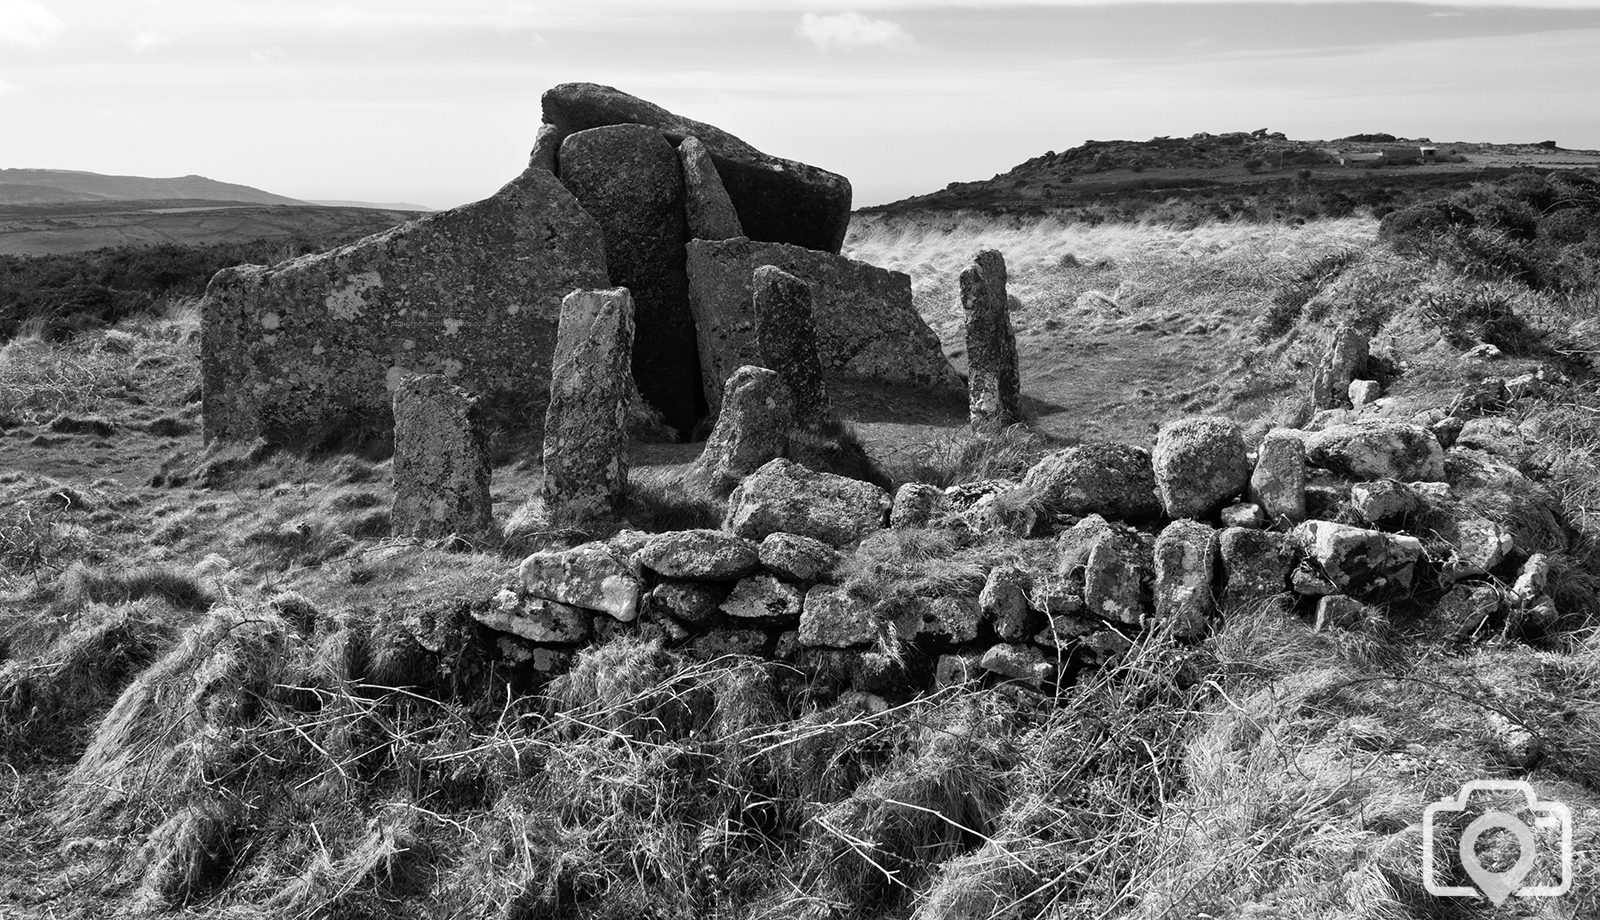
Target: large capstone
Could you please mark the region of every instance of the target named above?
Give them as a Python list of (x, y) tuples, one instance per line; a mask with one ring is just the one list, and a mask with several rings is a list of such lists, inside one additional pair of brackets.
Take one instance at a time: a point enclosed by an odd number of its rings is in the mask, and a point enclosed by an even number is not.
[(746, 539), (761, 540), (773, 533), (784, 532), (810, 537), (836, 547), (855, 543), (883, 527), (890, 507), (890, 495), (875, 485), (841, 476), (813, 471), (785, 459), (774, 459), (746, 478), (730, 496), (723, 528)]
[(830, 404), (819, 361), (810, 287), (802, 280), (772, 265), (757, 268), (752, 279), (757, 345), (764, 366), (776, 371), (793, 396), (796, 421), (802, 425), (813, 425), (829, 415)]
[(555, 348), (543, 446), (544, 474), (541, 491), (551, 523), (560, 526), (584, 526), (613, 518), (622, 503), (627, 482), (627, 414), (633, 383), (630, 368), (634, 337), (633, 304), (626, 288), (597, 291), (574, 291), (565, 298)]
[(489, 463), (485, 447), (486, 433), (477, 399), (439, 374), (408, 377), (395, 392), (393, 410), (395, 421), (393, 470), (395, 495), (390, 528), (398, 535), (432, 538), (453, 534), (476, 535), (487, 531), (492, 524)]
[(1158, 517), (1162, 510), (1157, 494), (1150, 453), (1142, 448), (1113, 443), (1088, 443), (1074, 446), (1049, 454), (1027, 471), (1021, 485), (1030, 491), (1046, 512), (1076, 516), (1099, 514), (1137, 523)]
[(965, 334), (968, 369), (969, 419), (973, 426), (981, 428), (1001, 427), (1022, 421), (1017, 353), (1006, 288), (1007, 276), (1003, 256), (997, 250), (988, 249), (978, 252), (970, 266), (959, 275), (961, 303), (965, 319)]
[(738, 369), (727, 383), (718, 420), (699, 457), (686, 472), (685, 480), (718, 496), (726, 496), (747, 476), (768, 462), (783, 455), (788, 442), (788, 433), (795, 423), (793, 396), (776, 371), (756, 366), (745, 366)]
[(753, 306), (753, 277), (757, 268), (770, 264), (806, 282), (810, 288), (819, 359), (826, 382), (873, 381), (915, 386), (958, 393), (962, 383), (941, 350), (939, 340), (913, 307), (910, 276), (838, 256), (793, 246), (744, 240), (692, 241), (687, 248), (690, 305), (693, 312), (706, 398), (713, 411), (721, 403), (724, 381), (741, 365), (762, 365)]
[(608, 86), (585, 83), (566, 83), (548, 90), (542, 97), (543, 120), (570, 133), (606, 125), (634, 124), (655, 127), (675, 145), (692, 136), (698, 139), (709, 153), (746, 234), (756, 240), (791, 244), (837, 254), (849, 225), (852, 189), (845, 177), (799, 162), (769, 156), (719, 128), (673, 114), (658, 106)]
[(1239, 427), (1230, 420), (1218, 417), (1193, 417), (1169, 423), (1160, 428), (1152, 458), (1156, 486), (1165, 511), (1170, 518), (1208, 518), (1246, 490), (1251, 472), (1246, 445)]
[(251, 440), (259, 438), (296, 448), (390, 437), (393, 393), (407, 376), (439, 372), (480, 397), (488, 416), (506, 420), (542, 417), (562, 298), (572, 291), (609, 285), (600, 226), (548, 170), (532, 167), (488, 199), (424, 217), (340, 248), (269, 266), (240, 266), (222, 270), (212, 280), (202, 303), (201, 348), (203, 426), (206, 439)]

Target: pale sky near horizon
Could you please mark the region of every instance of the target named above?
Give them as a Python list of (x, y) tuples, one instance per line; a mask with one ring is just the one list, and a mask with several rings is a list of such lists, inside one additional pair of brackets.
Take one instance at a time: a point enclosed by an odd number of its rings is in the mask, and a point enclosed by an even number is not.
[(557, 82), (586, 81), (612, 85), (742, 137), (768, 153), (809, 162), (850, 177), (860, 207), (1000, 173), (1029, 157), (1096, 139), (1134, 139), (1265, 128), (1307, 140), (1381, 131), (1437, 141), (1556, 142), (1567, 148), (1600, 149), (1600, 0), (1433, 3), (1072, 0), (772, 0), (588, 0), (581, 2), (502, 0), (0, 0), (0, 167), (59, 168), (142, 176), (202, 175), (299, 198), (403, 201), (444, 208), (486, 196), (522, 169), (539, 121), (539, 95)]

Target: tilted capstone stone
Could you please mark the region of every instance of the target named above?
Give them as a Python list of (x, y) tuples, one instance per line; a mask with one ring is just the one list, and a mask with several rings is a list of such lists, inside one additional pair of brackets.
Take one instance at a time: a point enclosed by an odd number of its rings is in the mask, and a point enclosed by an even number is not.
[(768, 462), (782, 456), (788, 443), (788, 433), (795, 423), (793, 395), (776, 371), (764, 367), (744, 366), (736, 371), (726, 385), (726, 392), (716, 424), (706, 442), (701, 454), (685, 473), (685, 482), (720, 496), (726, 496), (746, 477)]
[(850, 183), (842, 176), (802, 163), (767, 155), (738, 138), (714, 126), (678, 116), (654, 104), (611, 87), (588, 83), (563, 83), (543, 93), (542, 101), (543, 121), (569, 133), (602, 126), (622, 124), (647, 125), (660, 131), (674, 145), (694, 136), (708, 151), (746, 234), (756, 240), (789, 244), (830, 253), (838, 253), (848, 228), (852, 194)]
[(626, 288), (597, 291), (575, 291), (565, 297), (552, 364), (552, 376), (543, 443), (544, 476), (541, 491), (549, 519), (557, 526), (583, 526), (613, 519), (622, 505), (627, 483), (627, 429), (628, 401), (632, 392), (631, 359), (635, 334), (632, 301)]
[(998, 250), (981, 250), (959, 277), (961, 303), (964, 315), (968, 370), (969, 420), (973, 426), (983, 428), (1001, 427), (1022, 421), (1016, 346), (1006, 290), (1006, 265)]
[(640, 125), (615, 125), (570, 133), (562, 142), (557, 161), (560, 180), (601, 226), (611, 283), (628, 289), (632, 297), (638, 341), (648, 344), (633, 351), (632, 370), (640, 392), (676, 429), (687, 430), (699, 418), (701, 401), (694, 328), (688, 305), (683, 246), (687, 240), (682, 169), (677, 152), (657, 130)]
[(793, 246), (736, 239), (721, 241), (694, 240), (687, 245), (690, 307), (693, 313), (706, 400), (714, 412), (722, 400), (724, 384), (740, 365), (762, 365), (753, 306), (753, 278), (757, 268), (770, 264), (804, 281), (810, 287), (818, 357), (826, 383), (883, 382), (957, 394), (962, 382), (943, 353), (938, 338), (914, 308), (910, 276), (839, 256)]
[(419, 375), (406, 378), (395, 392), (392, 412), (395, 420), (393, 471), (396, 492), (390, 523), (395, 534), (433, 538), (456, 534), (475, 537), (492, 527), (491, 471), (485, 444), (487, 434), (477, 398), (440, 375)]
[(722, 240), (746, 236), (708, 150), (698, 139), (692, 136), (684, 139), (679, 145), (678, 149), (685, 177), (685, 202), (688, 234), (691, 239)]
[(402, 380), (415, 374), (440, 373), (479, 396), (489, 416), (511, 420), (542, 412), (562, 298), (573, 289), (607, 287), (605, 252), (599, 225), (549, 171), (532, 167), (487, 199), (418, 219), (335, 250), (268, 266), (225, 268), (212, 279), (200, 309), (203, 429), (206, 440), (265, 440), (286, 446), (313, 448), (336, 442), (387, 438), (392, 432), (392, 397)]
[(757, 346), (764, 366), (776, 371), (793, 396), (796, 423), (803, 426), (816, 425), (830, 413), (830, 404), (819, 361), (810, 287), (804, 281), (774, 266), (767, 265), (756, 268), (752, 280), (753, 293), (752, 310), (755, 317)]

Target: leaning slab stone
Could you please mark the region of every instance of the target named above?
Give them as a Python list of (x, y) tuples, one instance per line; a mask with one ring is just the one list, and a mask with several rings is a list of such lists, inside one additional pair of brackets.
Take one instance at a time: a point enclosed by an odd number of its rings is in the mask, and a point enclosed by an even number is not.
[(799, 622), (800, 641), (805, 646), (843, 648), (869, 644), (878, 637), (878, 627), (868, 605), (852, 597), (842, 588), (818, 584), (806, 592)]
[(1414, 537), (1390, 534), (1324, 521), (1307, 521), (1297, 526), (1289, 535), (1317, 571), (1339, 590), (1361, 599), (1379, 599), (1395, 595), (1411, 587), (1416, 563), (1423, 558), (1422, 544)]
[(1226, 596), (1230, 602), (1262, 599), (1282, 594), (1288, 590), (1288, 578), (1294, 562), (1284, 534), (1245, 528), (1226, 528), (1219, 537), (1219, 549), (1226, 585)]
[(1171, 633), (1177, 638), (1197, 638), (1205, 634), (1210, 617), (1217, 611), (1212, 589), (1220, 543), (1217, 530), (1193, 520), (1178, 520), (1164, 528), (1156, 541), (1154, 549), (1154, 600), (1157, 619), (1171, 624)]
[(713, 581), (738, 581), (756, 573), (761, 566), (757, 544), (718, 530), (696, 529), (658, 534), (632, 557), (646, 567), (668, 578)]
[(1283, 429), (1274, 429), (1264, 437), (1258, 449), (1256, 463), (1250, 479), (1249, 494), (1251, 501), (1260, 505), (1272, 527), (1285, 529), (1306, 519), (1305, 495), (1306, 477), (1304, 444), (1299, 433)]
[(538, 168), (553, 174), (557, 174), (557, 157), (560, 145), (565, 136), (564, 132), (552, 125), (541, 124), (537, 131), (534, 145), (530, 153), (529, 168)]
[(799, 162), (772, 157), (714, 126), (678, 116), (653, 104), (610, 87), (587, 83), (566, 83), (548, 90), (542, 97), (543, 121), (573, 132), (604, 125), (636, 124), (653, 126), (675, 144), (693, 136), (705, 145), (746, 233), (753, 239), (790, 244), (837, 254), (848, 228), (852, 195), (850, 183), (842, 176)]
[(1168, 423), (1159, 430), (1152, 460), (1157, 490), (1167, 515), (1172, 518), (1206, 518), (1218, 511), (1246, 490), (1251, 473), (1247, 448), (1238, 424), (1221, 417), (1194, 417)]
[(631, 562), (614, 548), (602, 542), (591, 542), (566, 550), (537, 552), (524, 559), (519, 568), (519, 576), (527, 592), (533, 596), (607, 614), (619, 622), (630, 622), (637, 617), (643, 585)]
[(787, 533), (771, 533), (761, 541), (758, 552), (761, 565), (780, 576), (804, 584), (810, 584), (830, 577), (834, 569), (842, 560), (840, 553), (829, 545), (813, 538)]
[(492, 500), (490, 494), (490, 467), (485, 445), (486, 434), (477, 399), (439, 374), (408, 377), (397, 390), (394, 397), (395, 443), (393, 466), (395, 497), (391, 517), (391, 531), (400, 535), (434, 538), (452, 534), (479, 535), (492, 527)]
[(1091, 443), (1072, 446), (1049, 454), (1027, 471), (1021, 485), (1032, 492), (1047, 513), (1077, 516), (1098, 514), (1138, 524), (1159, 517), (1162, 510), (1157, 494), (1150, 453), (1142, 448), (1113, 443)]
[(830, 404), (819, 361), (810, 287), (802, 280), (773, 266), (767, 265), (755, 269), (752, 280), (757, 346), (763, 366), (776, 371), (793, 396), (796, 422), (801, 425), (812, 425), (822, 420), (830, 411)]
[(882, 528), (890, 506), (889, 495), (877, 486), (845, 477), (813, 471), (787, 460), (776, 458), (745, 479), (731, 495), (722, 528), (747, 539), (760, 540), (772, 533), (785, 532), (811, 537), (836, 547), (854, 543)]
[(439, 372), (480, 397), (489, 415), (521, 420), (531, 411), (542, 415), (562, 298), (573, 290), (609, 286), (600, 227), (550, 172), (532, 167), (488, 199), (423, 217), (341, 248), (270, 266), (237, 266), (214, 275), (202, 305), (201, 364), (205, 439), (265, 440), (297, 448), (390, 436), (393, 393), (407, 376)]
[(1444, 451), (1435, 436), (1427, 429), (1417, 425), (1385, 420), (1375, 420), (1365, 423), (1336, 425), (1310, 435), (1306, 440), (1307, 459), (1312, 464), (1357, 480), (1393, 479), (1403, 482), (1445, 480)]
[(805, 594), (800, 589), (769, 575), (756, 575), (740, 580), (720, 609), (736, 623), (766, 626), (790, 626), (801, 618)]
[(1512, 588), (1512, 595), (1521, 603), (1531, 603), (1544, 594), (1551, 574), (1551, 559), (1546, 553), (1534, 553), (1528, 557), (1519, 571)]
[(968, 369), (969, 421), (976, 428), (1004, 427), (1022, 420), (1017, 354), (1006, 291), (1006, 267), (1002, 254), (988, 248), (979, 252), (959, 277), (961, 302), (965, 319), (965, 334)]
[(890, 526), (897, 529), (928, 527), (947, 503), (944, 491), (934, 486), (923, 483), (907, 483), (900, 486), (894, 495), (890, 517)]
[(686, 215), (689, 237), (693, 239), (724, 240), (746, 235), (714, 163), (704, 145), (696, 137), (687, 137), (680, 144), (678, 149), (684, 173)]
[(1316, 369), (1313, 379), (1313, 409), (1337, 408), (1344, 405), (1351, 382), (1359, 377), (1368, 362), (1370, 342), (1367, 336), (1348, 326), (1340, 326), (1335, 332), (1321, 363)]
[(766, 463), (783, 455), (788, 442), (788, 433), (794, 425), (793, 397), (776, 372), (763, 367), (745, 366), (738, 369), (727, 383), (725, 396), (717, 422), (700, 455), (685, 474), (686, 482), (699, 485), (717, 496), (726, 496), (746, 477)]
[(558, 157), (559, 179), (601, 226), (611, 282), (630, 291), (634, 304), (634, 320), (639, 341), (649, 344), (633, 353), (632, 369), (641, 394), (677, 429), (691, 428), (699, 418), (700, 398), (694, 324), (689, 311), (684, 250), (686, 239), (682, 167), (677, 153), (658, 130), (640, 125), (613, 125), (570, 133), (562, 142)]
[(634, 387), (630, 369), (634, 337), (633, 304), (626, 288), (599, 291), (574, 291), (564, 299), (555, 352), (543, 443), (543, 479), (540, 490), (551, 522), (558, 526), (582, 526), (613, 518), (622, 504), (627, 483), (628, 401)]
[(1147, 611), (1144, 585), (1151, 561), (1146, 550), (1130, 536), (1116, 531), (1096, 541), (1087, 558), (1084, 575), (1084, 599), (1089, 612), (1106, 620), (1134, 625), (1139, 623)]
[(962, 382), (941, 351), (939, 340), (913, 307), (910, 276), (838, 256), (792, 246), (743, 240), (711, 241), (695, 240), (687, 246), (690, 303), (698, 338), (702, 377), (707, 402), (714, 411), (722, 399), (723, 384), (738, 366), (761, 364), (753, 305), (753, 278), (756, 268), (770, 264), (806, 282), (810, 286), (819, 360), (826, 382), (876, 381), (930, 388), (949, 393), (961, 392)]
[(576, 644), (588, 640), (593, 614), (577, 607), (537, 598), (518, 598), (514, 592), (506, 591), (498, 598), (494, 607), (486, 609), (473, 608), (471, 616), (490, 628), (516, 635), (531, 642), (555, 644)]

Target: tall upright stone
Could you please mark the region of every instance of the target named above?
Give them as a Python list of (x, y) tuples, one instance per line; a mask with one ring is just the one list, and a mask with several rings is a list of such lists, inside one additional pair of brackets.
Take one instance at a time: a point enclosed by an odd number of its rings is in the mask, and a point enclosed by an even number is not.
[(391, 529), (398, 535), (432, 538), (454, 535), (473, 536), (487, 531), (493, 522), (485, 426), (477, 398), (439, 374), (409, 376), (398, 385), (393, 400), (393, 415), (395, 420), (393, 470), (395, 497), (391, 515)]
[(630, 367), (635, 333), (632, 299), (625, 288), (574, 292), (565, 297), (557, 336), (543, 445), (544, 476), (541, 492), (552, 523), (561, 526), (582, 526), (611, 519), (622, 504), (627, 478), (627, 413), (632, 384)]
[(965, 320), (968, 368), (969, 416), (972, 425), (981, 428), (1001, 427), (1021, 421), (1020, 386), (1015, 339), (1010, 320), (1006, 284), (1006, 269), (1003, 257), (997, 250), (980, 250), (971, 266), (960, 274), (960, 291)]
[(685, 178), (685, 202), (688, 231), (690, 239), (717, 240), (734, 239), (746, 235), (711, 156), (699, 139), (691, 136), (684, 139), (678, 147)]
[(789, 430), (794, 424), (793, 396), (776, 371), (763, 367), (743, 366), (726, 382), (720, 414), (700, 456), (685, 473), (685, 482), (725, 497), (746, 477), (768, 462), (784, 455)]
[(1348, 325), (1342, 325), (1335, 330), (1328, 348), (1313, 375), (1313, 406), (1317, 409), (1345, 407), (1351, 382), (1361, 377), (1368, 362), (1370, 350), (1370, 338)]
[(658, 129), (625, 123), (576, 132), (562, 140), (557, 159), (559, 179), (600, 224), (611, 283), (628, 289), (633, 299), (638, 340), (649, 346), (633, 350), (633, 372), (641, 393), (676, 429), (687, 430), (695, 424), (703, 408), (696, 336), (689, 307), (685, 247), (687, 241), (683, 172), (678, 153)]
[(814, 424), (828, 413), (830, 405), (819, 359), (810, 288), (806, 282), (774, 266), (757, 267), (752, 280), (757, 346), (765, 366), (777, 372), (793, 396), (796, 421), (802, 425)]
[(1293, 431), (1273, 428), (1263, 439), (1258, 448), (1256, 461), (1250, 480), (1248, 493), (1251, 501), (1260, 506), (1270, 526), (1284, 530), (1304, 520), (1306, 516), (1305, 496), (1306, 476), (1305, 448), (1301, 437)]

